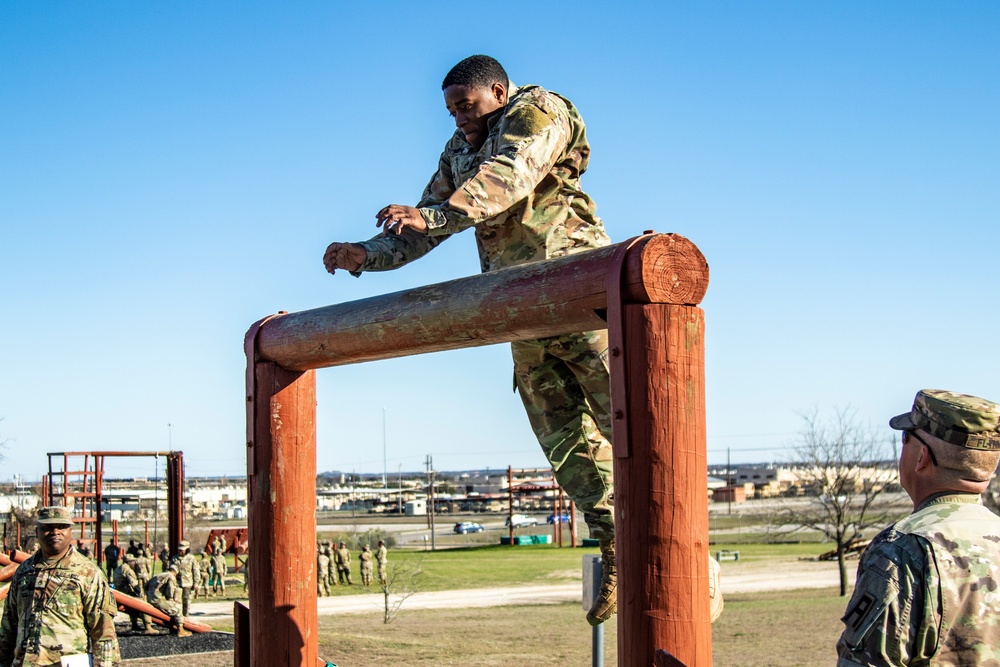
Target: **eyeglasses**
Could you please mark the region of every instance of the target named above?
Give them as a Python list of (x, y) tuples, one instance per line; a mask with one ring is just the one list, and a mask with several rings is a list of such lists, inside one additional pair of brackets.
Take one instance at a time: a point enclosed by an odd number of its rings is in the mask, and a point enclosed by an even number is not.
[(903, 431), (903, 443), (905, 444), (908, 435), (917, 439), (928, 451), (934, 466), (938, 468), (938, 462), (933, 450), (926, 441), (916, 434), (916, 430), (910, 430), (906, 431)]

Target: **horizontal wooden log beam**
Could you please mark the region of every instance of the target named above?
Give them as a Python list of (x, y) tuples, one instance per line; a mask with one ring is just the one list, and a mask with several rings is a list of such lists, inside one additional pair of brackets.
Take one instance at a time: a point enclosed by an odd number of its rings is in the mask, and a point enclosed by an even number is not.
[[(438, 284), (276, 317), (262, 324), (258, 336), (258, 358), (273, 361), (286, 368), (299, 371), (440, 351), (552, 336), (606, 328), (604, 313), (607, 307), (607, 276), (613, 268), (616, 250), (628, 242), (545, 261), (531, 263)], [(628, 251), (623, 267), (623, 300), (627, 303), (699, 304), (707, 289), (709, 274), (707, 262), (697, 246), (680, 234), (657, 234), (640, 238)]]

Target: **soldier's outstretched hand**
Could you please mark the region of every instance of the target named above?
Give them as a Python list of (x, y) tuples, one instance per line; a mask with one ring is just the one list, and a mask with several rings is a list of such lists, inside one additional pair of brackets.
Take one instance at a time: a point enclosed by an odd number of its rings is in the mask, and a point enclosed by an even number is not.
[(342, 243), (336, 242), (330, 244), (325, 252), (323, 260), (324, 265), (329, 273), (334, 274), (337, 268), (349, 271), (357, 271), (368, 257), (365, 248), (359, 244), (353, 243)]
[(377, 221), (376, 225), (383, 228), (382, 234), (402, 234), (408, 229), (425, 235), (428, 229), (426, 223), (418, 209), (409, 206), (393, 204), (381, 209), (376, 215)]

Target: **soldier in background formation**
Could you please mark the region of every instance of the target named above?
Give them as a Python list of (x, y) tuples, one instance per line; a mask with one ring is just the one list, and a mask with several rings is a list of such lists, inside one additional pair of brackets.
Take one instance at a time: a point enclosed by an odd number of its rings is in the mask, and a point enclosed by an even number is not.
[(338, 577), (341, 584), (353, 585), (350, 566), (351, 560), (350, 552), (342, 540), (334, 554)]
[(105, 547), (104, 552), (107, 575), (107, 579), (112, 580), (115, 569), (118, 567), (120, 561), (121, 549), (116, 543), (112, 541)]
[(35, 535), (40, 549), (17, 568), (12, 578), (0, 625), (0, 665), (14, 667), (60, 664), (63, 656), (91, 654), (93, 667), (116, 667), (120, 661), (120, 651), (113, 620), (117, 607), (105, 576), (97, 565), (76, 552), (71, 541), (72, 513), (67, 507), (45, 507), (38, 511)]
[(157, 556), (161, 564), (161, 573), (167, 572), (170, 564), (170, 554), (165, 544)]
[(152, 576), (153, 567), (149, 556), (149, 552), (144, 548), (140, 548), (136, 560), (137, 568), (136, 573), (139, 578), (142, 598), (144, 599), (147, 585)]
[(246, 551), (245, 552), (243, 566), (243, 573), (244, 577), (243, 590), (244, 593), (248, 593), (250, 573), (249, 572), (249, 558), (250, 554), (249, 549), (249, 543), (246, 543), (245, 546)]
[(335, 563), (335, 555), (332, 542), (328, 540), (323, 543), (323, 548), (324, 552), (330, 561), (330, 565), (328, 578), (328, 586), (331, 588), (338, 585), (338, 581)]
[(146, 593), (149, 604), (171, 618), (170, 633), (181, 637), (190, 636), (190, 632), (183, 628), (184, 620), (182, 594), (176, 578), (178, 568), (178, 564), (171, 564), (166, 572), (156, 575), (148, 584)]
[(387, 549), (383, 540), (378, 540), (378, 548), (375, 555), (377, 566), (379, 581), (380, 585), (384, 587), (387, 586)]
[[(126, 553), (124, 562), (114, 571), (114, 588), (120, 592), (140, 600), (144, 599), (145, 593), (137, 570), (139, 569), (136, 556), (131, 553)], [(158, 634), (156, 630), (152, 628), (152, 624), (148, 615), (128, 610), (128, 614), (130, 618), (132, 630), (137, 631), (141, 630), (147, 634)]]
[(190, 552), (190, 542), (186, 540), (182, 540), (178, 546), (179, 551), (176, 561), (178, 568), (177, 577), (177, 583), (181, 590), (182, 610), (182, 616), (188, 616), (190, 609), (190, 603), (195, 584), (194, 573), (198, 568), (193, 555)]
[(317, 543), (317, 595), (322, 596), (330, 596), (330, 587), (329, 583), (330, 575), (330, 557), (327, 555), (325, 546), (318, 542)]
[(910, 411), (890, 419), (890, 427), (903, 433), (898, 465), (900, 484), (913, 502), (914, 513), (885, 529), (867, 547), (860, 560), (854, 594), (842, 619), (845, 628), (837, 646), (839, 667), (917, 665), (936, 665), (944, 667), (1000, 665), (1000, 517), (983, 506), (981, 497), (1000, 462), (1000, 405), (980, 398), (941, 390), (926, 389), (918, 392)]
[(139, 548), (136, 544), (134, 539), (129, 539), (129, 546), (126, 551), (126, 555), (131, 555), (136, 558), (138, 555)]
[(225, 585), (225, 579), (228, 572), (228, 564), (224, 553), (222, 550), (213, 552), (211, 559), (212, 585), (212, 590), (213, 594), (220, 594), (224, 596), (226, 592)]
[(78, 539), (77, 543), (76, 548), (78, 552), (81, 555), (87, 558), (91, 558), (91, 550), (80, 541)]
[(366, 544), (363, 546), (362, 551), (359, 557), (362, 585), (367, 587), (371, 585), (373, 576), (373, 572), (372, 555), (370, 550), (370, 546)]
[(202, 552), (198, 556), (198, 561), (199, 583), (194, 592), (194, 597), (197, 598), (200, 592), (204, 597), (208, 598), (208, 587), (211, 574), (211, 559), (206, 557), (206, 553)]

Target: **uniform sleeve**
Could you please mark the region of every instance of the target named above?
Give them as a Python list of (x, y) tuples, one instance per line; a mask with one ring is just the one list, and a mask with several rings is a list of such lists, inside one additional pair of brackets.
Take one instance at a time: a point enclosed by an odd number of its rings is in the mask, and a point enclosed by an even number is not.
[(116, 667), (120, 662), (120, 651), (113, 620), (117, 610), (117, 605), (105, 578), (98, 571), (93, 578), (84, 601), (83, 612), (90, 641), (94, 667)]
[[(365, 248), (368, 257), (357, 272), (351, 272), (356, 276), (365, 271), (384, 271), (398, 268), (425, 255), (443, 242), (450, 235), (440, 234), (433, 236), (414, 232), (408, 229), (402, 234), (377, 235), (371, 239), (360, 244)], [(435, 209), (451, 195), (455, 189), (451, 173), (451, 168), (445, 153), (441, 154), (437, 170), (431, 178), (416, 206), (426, 220), (428, 210)]]
[(526, 104), (513, 109), (502, 121), (501, 134), (496, 153), (481, 164), (476, 175), (465, 182), (438, 205), (420, 208), (432, 236), (456, 233), (485, 220), (496, 217), (527, 197), (550, 172), (567, 145), (571, 132), (568, 117), (553, 105)]
[(845, 628), (837, 646), (839, 667), (902, 667), (912, 664), (924, 664), (936, 652), (941, 618), (936, 604), (938, 581), (933, 559), (928, 557), (929, 550), (919, 537), (907, 535), (890, 542), (876, 544), (866, 552), (860, 564), (854, 593), (842, 618)]
[(8, 587), (8, 596), (4, 604), (3, 616), (0, 622), (0, 667), (9, 667), (13, 660), (17, 637), (18, 615), (19, 611), (17, 605), (19, 596), (15, 588), (15, 582), (19, 580), (15, 578)]

